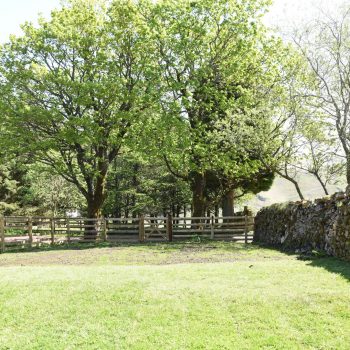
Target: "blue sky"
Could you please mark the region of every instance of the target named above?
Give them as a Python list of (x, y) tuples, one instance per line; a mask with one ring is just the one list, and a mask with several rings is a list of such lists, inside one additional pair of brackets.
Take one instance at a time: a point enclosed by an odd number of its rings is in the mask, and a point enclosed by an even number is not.
[[(52, 9), (60, 6), (60, 0), (0, 0), (0, 43), (7, 41), (10, 34), (21, 34), (20, 25), (26, 21), (31, 21), (35, 22), (39, 12), (48, 17)], [(323, 7), (334, 7), (344, 2), (344, 0), (275, 0), (270, 13), (267, 17), (267, 23), (280, 26), (284, 29), (289, 25), (295, 24), (304, 20), (309, 20), (317, 16), (317, 11), (315, 6), (322, 4)]]

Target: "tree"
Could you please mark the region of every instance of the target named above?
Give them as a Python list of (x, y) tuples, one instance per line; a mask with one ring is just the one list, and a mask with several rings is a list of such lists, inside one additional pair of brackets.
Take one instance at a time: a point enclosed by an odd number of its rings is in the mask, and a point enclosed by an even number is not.
[(33, 212), (34, 209), (36, 214), (53, 216), (64, 215), (69, 211), (76, 210), (82, 211), (84, 207), (84, 197), (73, 184), (67, 181), (62, 177), (54, 173), (51, 168), (37, 163), (30, 166), (26, 175), (27, 187), (25, 192), (23, 193), (22, 206), (27, 208), (27, 210)]
[(333, 17), (330, 13), (324, 14), (322, 18), (309, 24), (303, 31), (295, 36), (294, 41), (306, 59), (310, 68), (313, 72), (317, 84), (316, 89), (305, 91), (305, 97), (313, 99), (313, 106), (323, 112), (332, 123), (341, 144), (346, 160), (346, 176), (347, 184), (350, 185), (350, 117), (349, 119), (350, 108), (350, 7), (346, 6), (341, 14)]
[(163, 80), (161, 102), (162, 108), (164, 137), (159, 140), (158, 148), (162, 153), (169, 170), (172, 174), (189, 182), (193, 193), (193, 216), (204, 216), (205, 208), (210, 204), (206, 194), (208, 179), (213, 172), (222, 174), (221, 178), (228, 178), (233, 183), (264, 173), (267, 168), (260, 159), (269, 164), (273, 140), (269, 140), (266, 136), (272, 128), (272, 118), (276, 106), (274, 98), (281, 89), (281, 66), (289, 51), (276, 39), (268, 35), (259, 18), (265, 11), (268, 1), (220, 1), (206, 0), (197, 2), (184, 0), (176, 2), (168, 1), (158, 2), (149, 20), (152, 26), (157, 47)]
[(21, 181), (23, 177), (22, 171), (18, 171), (17, 167), (17, 174), (15, 174), (15, 170), (17, 165), (19, 165), (9, 161), (8, 162), (0, 164), (0, 213), (4, 215), (8, 215), (14, 212), (18, 207), (18, 203), (17, 199), (21, 186)]
[(140, 214), (148, 214), (152, 216), (163, 216), (170, 212), (175, 216), (179, 216), (180, 212), (186, 211), (185, 207), (190, 203), (189, 189), (186, 183), (170, 174), (161, 159), (154, 158), (148, 159), (140, 154), (138, 158), (135, 154), (125, 154), (118, 158), (108, 177), (107, 186), (109, 194), (104, 207), (104, 213), (113, 217), (134, 217)]
[(345, 168), (344, 166), (343, 157), (338, 156), (340, 147), (337, 137), (333, 136), (332, 128), (329, 123), (324, 121), (323, 118), (312, 118), (310, 115), (302, 124), (300, 132), (304, 140), (304, 146), (301, 153), (299, 162), (295, 164), (295, 167), (301, 170), (313, 175), (317, 180), (321, 186), (325, 194), (329, 195), (328, 185), (339, 183), (343, 177)]
[(277, 166), (275, 170), (278, 175), (291, 182), (294, 186), (301, 200), (305, 199), (298, 182), (298, 178), (308, 173), (314, 176), (321, 186), (325, 194), (329, 194), (327, 187), (330, 184), (338, 183), (342, 178), (344, 171), (344, 166), (342, 158), (339, 154), (339, 142), (326, 118), (315, 108), (308, 106), (308, 99), (297, 91), (294, 90), (296, 102), (287, 104), (288, 116), (285, 121), (285, 125), (280, 131), (282, 140), (276, 153)]
[(300, 160), (302, 156), (302, 152), (305, 146), (305, 141), (302, 137), (299, 132), (299, 121), (297, 117), (292, 119), (287, 119), (287, 126), (281, 131), (281, 142), (277, 149), (275, 153), (276, 160), (275, 167), (275, 172), (281, 177), (285, 179), (293, 184), (298, 195), (301, 200), (304, 200), (305, 198), (300, 187), (298, 179), (300, 172), (296, 164), (299, 164)]
[(24, 196), (29, 186), (29, 182), (27, 178), (27, 167), (30, 160), (17, 154), (9, 157), (2, 151), (0, 154), (0, 214), (5, 215), (20, 214), (22, 213), (21, 209), (25, 204)]
[(67, 2), (62, 9), (53, 12), (50, 21), (40, 18), (38, 27), (28, 23), (23, 26), (24, 36), (12, 39), (2, 47), (0, 57), (0, 92), (1, 123), (10, 135), (1, 142), (6, 142), (6, 148), (31, 152), (35, 159), (49, 166), (59, 175), (76, 186), (87, 202), (87, 214), (90, 219), (98, 217), (106, 196), (106, 178), (111, 165), (118, 156), (120, 150), (150, 111), (147, 109), (152, 105), (153, 67), (151, 42), (147, 36), (147, 30), (135, 5), (130, 1), (93, 1), (73, 0)]
[(271, 152), (273, 161), (269, 164), (262, 160), (265, 165), (271, 172), (275, 173), (293, 184), (300, 199), (303, 200), (304, 196), (299, 184), (299, 177), (304, 170), (300, 169), (301, 160), (305, 159), (305, 149), (307, 142), (304, 135), (304, 126), (312, 124), (311, 119), (319, 125), (321, 123), (322, 117), (315, 109), (307, 104), (307, 98), (305, 95), (305, 91), (314, 87), (314, 79), (303, 56), (293, 48), (289, 47), (289, 56), (282, 68), (282, 87), (277, 94), (273, 96), (278, 107), (275, 111), (273, 118), (273, 126), (266, 136), (274, 141)]

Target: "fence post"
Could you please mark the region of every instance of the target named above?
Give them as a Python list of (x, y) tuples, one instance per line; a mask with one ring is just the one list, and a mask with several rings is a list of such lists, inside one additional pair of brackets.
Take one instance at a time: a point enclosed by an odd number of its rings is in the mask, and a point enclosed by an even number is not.
[(214, 233), (215, 235), (214, 230), (215, 218), (213, 214), (211, 217), (211, 224), (210, 226), (211, 230), (211, 234), (210, 238), (213, 239), (214, 239)]
[(67, 243), (70, 244), (71, 237), (70, 236), (70, 223), (69, 218), (66, 218), (66, 229)]
[(248, 242), (248, 208), (246, 205), (244, 208), (245, 224), (244, 234), (245, 244), (249, 243)]
[(106, 242), (107, 240), (107, 221), (105, 217), (104, 216), (102, 220), (103, 230), (103, 241)]
[(1, 217), (0, 220), (0, 231), (1, 245), (0, 249), (1, 253), (4, 253), (5, 251), (5, 221), (4, 217)]
[(140, 242), (144, 242), (145, 238), (145, 234), (144, 219), (144, 215), (141, 215), (139, 218), (139, 240)]
[(29, 247), (32, 247), (33, 243), (32, 225), (32, 217), (29, 217), (28, 220), (28, 227), (29, 243)]
[(54, 236), (55, 232), (55, 227), (54, 218), (50, 218), (50, 224), (51, 240), (51, 245), (54, 245), (55, 240)]
[(167, 219), (167, 225), (166, 225), (168, 241), (171, 242), (173, 241), (173, 219), (171, 214), (169, 213), (168, 212)]

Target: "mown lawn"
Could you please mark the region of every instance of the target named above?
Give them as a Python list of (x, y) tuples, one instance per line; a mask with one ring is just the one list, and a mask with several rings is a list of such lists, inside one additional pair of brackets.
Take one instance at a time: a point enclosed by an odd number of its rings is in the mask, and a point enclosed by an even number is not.
[(350, 349), (350, 264), (335, 259), (321, 257), (308, 260), (300, 260), (295, 256), (256, 246), (230, 243), (184, 243), (180, 244), (158, 244), (112, 247), (103, 246), (80, 249), (64, 249), (0, 254), (0, 349), (218, 349)]

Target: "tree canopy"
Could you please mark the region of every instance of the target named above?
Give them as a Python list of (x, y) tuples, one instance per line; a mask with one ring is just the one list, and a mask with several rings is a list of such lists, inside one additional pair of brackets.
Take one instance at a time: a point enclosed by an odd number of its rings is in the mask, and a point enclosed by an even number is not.
[(151, 104), (153, 84), (151, 75), (152, 55), (144, 52), (151, 52), (151, 42), (147, 37), (147, 31), (134, 5), (128, 1), (108, 3), (100, 1), (71, 1), (60, 10), (54, 11), (50, 20), (40, 19), (38, 28), (28, 23), (23, 26), (24, 35), (13, 39), (2, 48), (0, 61), (2, 114), (2, 123), (11, 135), (17, 136), (14, 144), (13, 138), (7, 139), (9, 148), (19, 148), (31, 152), (36, 159), (50, 166), (65, 179), (75, 185), (87, 200), (89, 217), (96, 217), (106, 197), (105, 184), (109, 166), (118, 155), (126, 140), (143, 120)]
[[(71, 0), (63, 3), (61, 9), (53, 11), (50, 19), (40, 18), (38, 25), (24, 23), (22, 36), (13, 38), (0, 49), (0, 127), (3, 133), (1, 144), (8, 154), (25, 154), (33, 164), (42, 164), (49, 169), (49, 178), (59, 187), (69, 182), (79, 192), (74, 198), (85, 197), (87, 217), (94, 218), (103, 213), (131, 212), (135, 215), (144, 211), (164, 211), (188, 205), (190, 190), (194, 216), (202, 216), (223, 201), (232, 209), (234, 198), (268, 189), (285, 158), (286, 128), (290, 130), (294, 99), (292, 91), (303, 79), (303, 62), (293, 48), (274, 36), (260, 21), (271, 1), (263, 0), (137, 1)], [(32, 194), (46, 202), (46, 196), (33, 185)], [(15, 183), (7, 182), (7, 193), (15, 191)], [(2, 177), (8, 176), (8, 169), (3, 168)], [(27, 178), (33, 178), (32, 167)], [(155, 192), (160, 199), (156, 204)]]
[(196, 2), (183, 0), (178, 2), (166, 1), (157, 3), (149, 17), (159, 59), (162, 86), (161, 105), (161, 128), (167, 131), (157, 141), (156, 147), (164, 158), (169, 169), (173, 174), (190, 182), (193, 193), (194, 216), (203, 216), (206, 206), (210, 205), (211, 200), (207, 193), (215, 191), (212, 179), (216, 178), (216, 187), (226, 187), (221, 196), (233, 189), (247, 191), (251, 191), (253, 186), (249, 186), (249, 182), (259, 179), (263, 190), (268, 182), (260, 181), (265, 177), (271, 179), (273, 171), (269, 170), (273, 157), (272, 150), (279, 139), (269, 137), (276, 125), (273, 117), (281, 106), (281, 98), (291, 62), (289, 58), (291, 50), (278, 39), (271, 36), (260, 20), (269, 2), (265, 1), (200, 1)]

